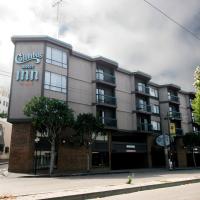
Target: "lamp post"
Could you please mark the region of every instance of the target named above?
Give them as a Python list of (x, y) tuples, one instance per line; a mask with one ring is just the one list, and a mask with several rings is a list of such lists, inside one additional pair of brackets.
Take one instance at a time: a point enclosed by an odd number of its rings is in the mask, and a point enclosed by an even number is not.
[(38, 138), (37, 136), (34, 141), (35, 141), (35, 154), (36, 152), (35, 157), (35, 174), (36, 176), (37, 168), (37, 145), (40, 140), (39, 136)]

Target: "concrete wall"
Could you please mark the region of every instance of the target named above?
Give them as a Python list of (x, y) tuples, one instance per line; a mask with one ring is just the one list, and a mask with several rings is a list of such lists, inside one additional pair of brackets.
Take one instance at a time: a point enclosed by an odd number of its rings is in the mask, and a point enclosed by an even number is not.
[(118, 128), (120, 129), (129, 130), (133, 130), (133, 122), (132, 124), (133, 118), (132, 114), (134, 102), (132, 102), (132, 96), (131, 92), (132, 90), (131, 81), (131, 77), (121, 72), (117, 71), (116, 70), (115, 76), (116, 74), (116, 89), (117, 107), (117, 120)]
[(159, 100), (162, 101), (168, 101), (168, 92), (167, 87), (162, 87), (164, 88), (159, 88)]
[(92, 80), (94, 79), (93, 66), (94, 68), (93, 63), (79, 58), (71, 55), (69, 59), (69, 64), (68, 85), (68, 103), (70, 107), (74, 110), (76, 114), (81, 113), (89, 113), (87, 112), (93, 113), (92, 104), (93, 101), (96, 100), (96, 89), (95, 85), (92, 84)]
[(181, 124), (183, 131), (183, 133), (186, 133), (194, 131), (192, 130), (191, 117), (192, 115), (191, 110), (189, 106), (189, 96), (187, 94), (179, 93), (178, 95), (180, 100), (180, 104), (179, 108), (181, 113), (182, 119)]
[(27, 118), (23, 113), (23, 109), (25, 104), (34, 96), (41, 96), (42, 88), (43, 67), (44, 51), (45, 45), (44, 47), (44, 42), (17, 42), (15, 45), (15, 51), (14, 58), (15, 60), (15, 56), (21, 53), (25, 54), (35, 52), (40, 52), (43, 56), (40, 63), (38, 64), (37, 64), (33, 61), (28, 62), (28, 64), (31, 64), (35, 66), (35, 68), (39, 73), (39, 80), (30, 81), (23, 81), (19, 80), (19, 81), (16, 80), (17, 70), (20, 70), (25, 63), (23, 64), (17, 64), (14, 60), (13, 65), (13, 70), (11, 87), (10, 96), (10, 101), (9, 110), (10, 108), (9, 115), (9, 119), (17, 119), (15, 120)]

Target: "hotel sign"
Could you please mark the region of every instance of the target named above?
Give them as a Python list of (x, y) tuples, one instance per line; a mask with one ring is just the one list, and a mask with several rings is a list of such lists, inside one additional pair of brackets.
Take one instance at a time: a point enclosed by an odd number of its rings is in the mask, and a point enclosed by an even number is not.
[(21, 67), (21, 69), (18, 69), (16, 73), (16, 80), (19, 81), (29, 81), (39, 80), (39, 74), (38, 70), (35, 69), (35, 65), (33, 64), (27, 64), (31, 61), (34, 61), (35, 64), (39, 64), (40, 63), (43, 56), (42, 56), (40, 52), (31, 52), (33, 53), (29, 53), (25, 54), (21, 53), (15, 56), (15, 63), (18, 64), (22, 64)]

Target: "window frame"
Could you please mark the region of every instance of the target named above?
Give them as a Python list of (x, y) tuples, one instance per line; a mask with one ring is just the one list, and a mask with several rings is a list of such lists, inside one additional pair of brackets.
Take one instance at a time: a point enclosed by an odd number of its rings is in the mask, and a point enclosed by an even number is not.
[[(47, 46), (46, 47), (46, 60), (45, 58), (46, 63), (50, 64), (66, 69), (68, 68), (68, 56), (67, 52), (53, 47)], [(53, 51), (56, 51), (61, 53), (61, 61), (53, 59)], [(47, 53), (49, 48), (50, 52), (48, 53)], [(66, 58), (66, 60), (63, 59)], [(48, 55), (49, 54), (51, 55)]]
[[(48, 71), (45, 71), (45, 76), (44, 85), (44, 89), (49, 90), (56, 92), (59, 92), (65, 94), (67, 93), (67, 80), (67, 76), (66, 76), (52, 72)], [(61, 85), (60, 87), (54, 84), (53, 86), (52, 83), (52, 74), (58, 76), (56, 77), (60, 77), (60, 85)], [(50, 74), (48, 83), (46, 83), (46, 74), (48, 73)], [(66, 84), (63, 84), (63, 78), (65, 78), (65, 82)], [(52, 89), (54, 88), (59, 88), (57, 89)]]

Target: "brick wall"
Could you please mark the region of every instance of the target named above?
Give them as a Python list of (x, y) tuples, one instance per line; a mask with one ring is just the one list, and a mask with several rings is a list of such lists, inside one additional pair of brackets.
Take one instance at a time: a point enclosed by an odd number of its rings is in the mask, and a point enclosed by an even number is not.
[(178, 138), (176, 141), (177, 158), (178, 162), (178, 167), (187, 167), (187, 160), (186, 149), (184, 149), (183, 141), (182, 138)]
[(27, 123), (22, 123), (18, 124), (13, 124), (12, 130), (11, 141), (10, 153), (9, 166), (9, 171), (12, 172), (17, 172), (24, 173), (31, 172), (33, 171), (34, 143), (34, 133), (31, 124)]
[(59, 172), (82, 171), (86, 171), (87, 169), (87, 151), (85, 147), (70, 147), (66, 145), (62, 144), (59, 146), (58, 153), (58, 160), (57, 167)]

